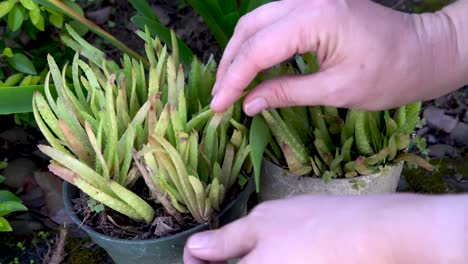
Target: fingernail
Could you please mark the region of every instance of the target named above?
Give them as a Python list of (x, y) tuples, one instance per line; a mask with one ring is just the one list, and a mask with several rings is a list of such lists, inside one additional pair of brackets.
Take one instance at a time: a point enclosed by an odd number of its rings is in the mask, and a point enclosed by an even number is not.
[(213, 109), (217, 106), (218, 102), (218, 98), (220, 98), (216, 95), (215, 95), (212, 100), (210, 104), (210, 107)]
[(218, 89), (219, 86), (217, 82), (216, 82), (213, 87), (211, 94), (214, 95), (217, 93)]
[(193, 235), (189, 240), (187, 246), (190, 249), (201, 249), (209, 247), (210, 244), (213, 236), (211, 232), (203, 232), (205, 233), (201, 233)]
[(245, 105), (244, 109), (247, 115), (252, 116), (267, 108), (268, 106), (268, 105), (265, 99), (261, 97), (258, 97), (253, 99)]

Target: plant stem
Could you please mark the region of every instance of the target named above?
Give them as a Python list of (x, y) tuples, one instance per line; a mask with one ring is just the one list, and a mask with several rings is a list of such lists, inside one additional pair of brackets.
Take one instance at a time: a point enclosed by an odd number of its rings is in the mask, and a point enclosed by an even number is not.
[(179, 225), (183, 226), (184, 222), (182, 217), (180, 213), (175, 209), (171, 203), (167, 198), (167, 195), (159, 190), (157, 188), (147, 170), (143, 165), (136, 155), (136, 153), (133, 149), (132, 153), (135, 163), (136, 164), (144, 179), (151, 192), (156, 195), (157, 198), (161, 203), (165, 209), (170, 215), (174, 217), (179, 224)]

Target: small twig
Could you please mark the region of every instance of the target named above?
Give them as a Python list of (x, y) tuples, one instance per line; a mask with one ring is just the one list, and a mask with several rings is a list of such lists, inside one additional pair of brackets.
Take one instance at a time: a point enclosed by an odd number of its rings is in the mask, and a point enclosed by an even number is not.
[(147, 169), (146, 169), (138, 158), (135, 150), (132, 150), (132, 154), (135, 162), (151, 192), (155, 195), (160, 202), (168, 213), (175, 218), (179, 225), (183, 226), (184, 222), (182, 217), (180, 213), (176, 210), (168, 199), (166, 193), (164, 193), (159, 190), (158, 189), (148, 173)]
[(66, 225), (64, 225), (60, 232), (60, 233), (56, 242), (55, 245), (52, 256), (50, 257), (50, 261), (46, 258), (45, 258), (43, 263), (46, 264), (58, 264), (62, 263), (65, 255), (64, 253), (64, 249), (67, 235), (68, 231)]
[(113, 225), (121, 229), (127, 233), (128, 234), (136, 235), (140, 235), (143, 233), (141, 232), (135, 231), (134, 232), (133, 227), (128, 227), (122, 226), (116, 223), (114, 219), (110, 216), (108, 214), (107, 218)]

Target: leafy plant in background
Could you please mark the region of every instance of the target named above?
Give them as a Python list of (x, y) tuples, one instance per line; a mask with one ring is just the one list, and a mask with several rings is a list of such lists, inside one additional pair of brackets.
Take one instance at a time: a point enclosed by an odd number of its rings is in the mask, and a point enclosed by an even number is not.
[[(9, 29), (13, 32), (18, 31), (24, 24), (29, 23), (39, 30), (44, 32), (46, 21), (59, 28), (61, 28), (63, 23), (63, 15), (51, 9), (38, 5), (35, 1), (31, 0), (22, 0), (18, 1), (14, 0), (8, 0), (0, 2), (0, 18), (5, 17)], [(30, 25), (25, 25), (26, 28)], [(74, 3), (70, 1), (66, 2)]]
[[(19, 125), (34, 125), (34, 119), (30, 112), (32, 92), (42, 88), (44, 83), (47, 63), (45, 58), (48, 53), (53, 54), (59, 63), (61, 65), (73, 58), (73, 54), (63, 47), (59, 40), (53, 38), (54, 32), (61, 29), (64, 21), (64, 14), (30, 0), (12, 1), (8, 0), (0, 2), (0, 25), (5, 25), (0, 45), (0, 91), (2, 99), (0, 106), (0, 113), (14, 113), (15, 123)], [(83, 15), (81, 8), (74, 2), (67, 0), (64, 3)]]
[[(293, 173), (300, 175), (307, 175), (312, 174), (325, 180), (344, 177), (350, 178), (360, 175), (367, 175), (379, 172), (384, 166), (405, 161), (415, 163), (431, 171), (433, 167), (420, 157), (406, 153), (414, 128), (420, 121), (419, 115), (422, 103), (416, 102), (391, 110), (375, 112), (352, 109), (339, 109), (332, 107), (319, 106), (282, 108), (278, 110), (264, 110), (260, 116), (254, 117), (258, 120), (251, 128), (251, 132), (260, 133), (256, 137), (267, 137), (265, 130), (258, 127), (264, 121), (270, 129), (274, 139), (269, 142), (268, 154), (278, 165), (284, 165)], [(302, 74), (312, 73), (318, 70), (318, 65), (314, 57), (310, 54), (296, 57), (296, 66)], [(283, 64), (272, 69), (263, 79), (286, 74), (295, 74), (293, 66)]]
[[(263, 4), (273, 1), (271, 0), (246, 0), (242, 1), (234, 0), (186, 0), (185, 2), (195, 9), (207, 25), (221, 48), (224, 49), (232, 35), (235, 27), (240, 17)], [(147, 25), (150, 29), (152, 34), (156, 36), (169, 45), (173, 45), (170, 39), (169, 29), (162, 24), (157, 16), (153, 11), (147, 0), (130, 0), (130, 2), (139, 14), (135, 16), (131, 19), (140, 29), (144, 29)], [(181, 40), (177, 39), (182, 62), (188, 66), (194, 54), (187, 45)]]
[[(61, 74), (53, 58), (49, 56), (50, 73), (46, 75), (45, 96), (38, 92), (34, 95), (33, 108), (38, 125), (50, 146), (39, 145), (40, 150), (52, 159), (49, 170), (76, 186), (93, 199), (133, 219), (150, 223), (154, 219), (155, 211), (142, 197), (147, 195), (131, 191), (132, 186), (142, 175), (151, 193), (179, 223), (184, 223), (181, 214), (189, 213), (199, 222), (206, 222), (223, 202), (224, 196), (240, 175), (249, 154), (246, 127), (232, 119), (232, 110), (224, 115), (216, 115), (208, 109), (204, 96), (208, 95), (214, 81), (214, 61), (204, 65), (193, 59), (186, 86), (184, 72), (179, 64), (179, 54), (176, 47), (171, 55), (158, 39), (152, 40), (149, 33), (139, 33), (146, 41), (145, 49), (150, 63), (149, 72), (145, 70), (142, 62), (125, 55), (122, 60), (122, 67), (111, 61), (106, 61), (102, 52), (85, 42), (71, 27), (67, 27), (71, 38), (65, 41), (90, 60), (87, 64), (76, 55), (72, 64), (73, 90), (64, 80), (65, 68)], [(50, 95), (49, 82), (51, 76), (59, 96), (56, 100)], [(135, 158), (138, 169), (131, 161)], [(140, 162), (141, 157), (145, 165)]]
[[(10, 214), (16, 212), (23, 211), (27, 211), (27, 207), (23, 206), (21, 199), (9, 191), (5, 190), (0, 190), (0, 232), (4, 232), (13, 231), (8, 221), (5, 217)], [(0, 184), (5, 181), (5, 177), (0, 175)]]
[[(53, 26), (60, 29), (62, 27), (64, 19), (63, 14), (53, 9), (44, 6), (37, 3), (32, 0), (20, 0), (22, 1), (9, 0), (0, 2), (0, 20), (2, 17), (7, 26), (4, 33), (4, 39), (0, 42), (0, 47), (2, 51), (2, 57), (13, 70), (20, 73), (31, 75), (38, 75), (39, 73), (36, 68), (43, 69), (46, 65), (40, 61), (31, 60), (32, 57), (41, 55), (25, 49), (24, 37), (19, 37), (24, 33), (30, 41), (37, 41), (40, 37), (40, 31), (44, 32), (48, 26)], [(83, 14), (81, 8), (74, 2), (67, 0), (63, 2), (79, 14)], [(32, 84), (36, 84), (40, 81), (36, 78), (28, 77), (34, 79), (31, 81), (26, 80), (25, 83), (31, 82)], [(43, 42), (38, 42), (33, 49), (40, 49), (42, 46), (37, 44), (47, 44)], [(5, 74), (2, 69), (0, 79), (3, 79)], [(8, 85), (12, 86), (16, 84), (7, 83)], [(21, 81), (23, 79), (15, 78)], [(9, 44), (6, 44), (7, 40)]]
[[(94, 32), (105, 40), (121, 50), (126, 54), (141, 61), (145, 66), (149, 66), (148, 61), (139, 54), (129, 48), (123, 43), (84, 17), (83, 12), (77, 4), (68, 0), (64, 1), (52, 0), (34, 0), (39, 6), (42, 14), (44, 10), (52, 14), (62, 14), (72, 20), (69, 25), (73, 26), (77, 34), (82, 35), (88, 30)], [(3, 87), (0, 91), (0, 114), (20, 113), (31, 112), (32, 108), (31, 102), (33, 94), (37, 91), (44, 92), (44, 85), (39, 81), (40, 84), (34, 85), (13, 86)], [(37, 66), (41, 64), (46, 65), (45, 56), (29, 56), (23, 52), (31, 61), (36, 70), (44, 68)], [(72, 56), (64, 60), (60, 56), (68, 54), (62, 51), (62, 53), (57, 53), (51, 52), (59, 65), (71, 60)], [(43, 46), (46, 48), (55, 48), (62, 45), (57, 42), (49, 41), (48, 46)], [(10, 48), (14, 54), (22, 52), (16, 50), (16, 47), (7, 47), (4, 43), (1, 49)], [(19, 31), (14, 32), (10, 32), (13, 38), (17, 41), (19, 35)], [(64, 31), (61, 35), (61, 40), (65, 41), (70, 38)], [(32, 39), (36, 40), (38, 30), (34, 27)], [(55, 88), (51, 84), (49, 87), (53, 96), (55, 93)], [(28, 23), (24, 23), (24, 27), (27, 28)], [(3, 74), (9, 76), (16, 73)], [(14, 1), (16, 6), (19, 2)], [(24, 48), (20, 45), (19, 49)]]
[(186, 0), (187, 3), (195, 9), (205, 22), (210, 29), (221, 48), (224, 49), (226, 46), (234, 31), (236, 25), (241, 16), (264, 4), (273, 1), (271, 0), (246, 0), (242, 1), (234, 0)]

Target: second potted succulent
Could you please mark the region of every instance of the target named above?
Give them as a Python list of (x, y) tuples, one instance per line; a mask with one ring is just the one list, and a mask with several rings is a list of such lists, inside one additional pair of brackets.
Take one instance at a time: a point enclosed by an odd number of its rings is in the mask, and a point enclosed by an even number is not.
[[(87, 43), (68, 26), (69, 36), (64, 36), (64, 41), (89, 59), (89, 63), (84, 62), (76, 55), (69, 72), (65, 67), (61, 74), (52, 57), (48, 57), (50, 72), (47, 76), (45, 95), (36, 92), (33, 99), (34, 115), (40, 129), (51, 146), (39, 145), (40, 150), (52, 159), (48, 169), (65, 180), (64, 199), (66, 209), (75, 222), (118, 263), (181, 263), (184, 243), (190, 234), (232, 221), (246, 213), (246, 202), (253, 190), (252, 182), (247, 180), (251, 169), (248, 130), (238, 119), (234, 118), (232, 109), (222, 114), (216, 114), (208, 108), (210, 91), (214, 80), (214, 64), (212, 60), (205, 65), (194, 59), (189, 71), (185, 72), (179, 64), (177, 45), (171, 54), (157, 39), (152, 39), (147, 32), (138, 32), (146, 41), (145, 51), (151, 66), (146, 71), (142, 63), (124, 55), (121, 68), (114, 62), (105, 60), (104, 54)], [(48, 83), (51, 76), (58, 95), (54, 100)], [(67, 73), (72, 74), (73, 84), (69, 85), (65, 81)], [(188, 85), (184, 76), (188, 73)], [(173, 44), (176, 37), (172, 34)]]
[[(260, 200), (268, 200), (284, 198), (294, 195), (306, 193), (355, 194), (395, 192), (404, 161), (412, 162), (431, 170), (431, 165), (421, 158), (407, 153), (413, 131), (419, 120), (421, 102), (415, 102), (396, 109), (376, 112), (320, 106), (283, 108), (278, 110), (266, 110), (255, 118), (265, 123), (270, 129), (272, 137), (265, 152), (260, 181)], [(296, 63), (302, 74), (316, 71), (318, 67), (312, 55), (297, 56)], [(270, 76), (295, 73), (292, 66), (280, 65), (269, 72)], [(252, 126), (252, 132), (260, 130)]]

